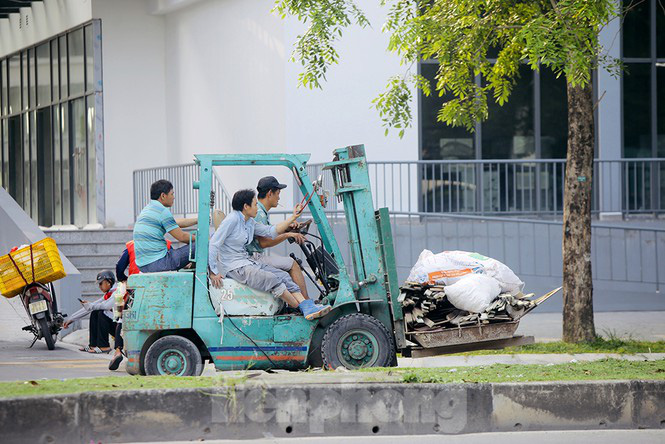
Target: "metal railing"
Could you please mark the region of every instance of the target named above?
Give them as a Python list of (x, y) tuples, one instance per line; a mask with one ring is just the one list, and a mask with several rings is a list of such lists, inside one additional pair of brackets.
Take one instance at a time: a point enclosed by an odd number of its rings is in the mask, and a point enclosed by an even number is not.
[[(376, 207), (386, 206), (393, 212), (453, 213), (487, 215), (558, 215), (562, 213), (566, 161), (562, 159), (553, 160), (537, 159), (531, 160), (460, 160), (367, 162)], [(657, 214), (665, 212), (665, 159), (657, 158), (642, 159), (594, 160), (592, 212), (597, 213), (615, 213), (628, 214), (651, 213)], [(322, 173), (322, 164), (311, 164), (306, 167), (310, 177), (316, 177)], [(329, 171), (324, 171), (324, 182), (327, 189), (332, 189), (332, 178)], [(337, 209), (337, 202), (333, 201), (331, 209)]]
[[(456, 249), (481, 252), (504, 262), (533, 286), (547, 286), (561, 278), (561, 221), (499, 216), (507, 214), (558, 214), (561, 210), (565, 161), (458, 161), (368, 162), (376, 208), (383, 206), (390, 208), (393, 237), (400, 250), (397, 260), (399, 278), (403, 281), (424, 247), (436, 252)], [(652, 298), (665, 285), (665, 274), (662, 269), (665, 252), (665, 229), (624, 224), (594, 224), (592, 230), (592, 259), (595, 285), (600, 284), (604, 292), (618, 291)], [(596, 161), (594, 175), (594, 211), (618, 210), (625, 214), (663, 212), (663, 180), (665, 159), (631, 159), (619, 161)], [(174, 184), (176, 196), (172, 214), (186, 217), (198, 213), (198, 190), (192, 189), (192, 182), (199, 179), (199, 171), (195, 164), (138, 170), (133, 173), (135, 217), (148, 202), (150, 184), (159, 179), (168, 179)], [(326, 211), (346, 263), (350, 263), (345, 219), (341, 204), (332, 195)], [(216, 208), (228, 213), (230, 209), (230, 197), (216, 173), (213, 177), (213, 189), (216, 193)], [(322, 165), (307, 165), (308, 174), (313, 181), (320, 173)], [(334, 189), (329, 171), (323, 173), (323, 187), (328, 190)], [(291, 211), (271, 211), (274, 224)], [(485, 178), (497, 173), (502, 180), (489, 187)], [(274, 248), (276, 253), (296, 247), (284, 244)], [(534, 189), (540, 191), (540, 201), (536, 198)], [(463, 193), (472, 191), (475, 195), (468, 197)]]
[[(453, 214), (390, 212), (394, 244), (400, 251), (396, 257), (399, 282), (404, 281), (423, 248), (437, 252), (447, 250), (476, 251), (504, 262), (518, 275), (528, 280), (529, 287), (550, 285), (562, 277), (562, 221), (551, 220)], [(599, 285), (604, 290), (625, 291), (627, 295), (643, 294), (653, 298), (665, 285), (665, 273), (663, 269), (665, 258), (665, 228), (646, 226), (637, 226), (633, 223), (592, 223), (592, 264), (594, 285)], [(351, 252), (348, 242), (344, 210), (325, 210), (346, 264), (351, 264)], [(285, 254), (298, 249), (285, 243), (274, 248), (276, 254)], [(282, 220), (291, 213), (287, 211), (271, 211), (273, 224)], [(310, 216), (307, 209), (302, 216), (303, 221)]]
[[(171, 211), (174, 216), (186, 217), (198, 214), (198, 190), (193, 189), (192, 183), (199, 180), (199, 168), (195, 163), (181, 165), (161, 167), (137, 170), (133, 172), (134, 207), (134, 219), (136, 220), (141, 211), (150, 201), (150, 185), (158, 180), (163, 179), (169, 180), (174, 186), (176, 198)], [(231, 199), (216, 171), (213, 168), (213, 176), (212, 189), (215, 193), (215, 209), (219, 209), (227, 215), (231, 210)]]

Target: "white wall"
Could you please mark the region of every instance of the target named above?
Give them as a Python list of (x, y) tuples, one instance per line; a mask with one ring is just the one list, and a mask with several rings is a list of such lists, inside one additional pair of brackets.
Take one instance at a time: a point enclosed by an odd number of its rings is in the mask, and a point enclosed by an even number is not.
[(56, 35), (91, 19), (91, 0), (45, 0), (41, 2), (33, 2), (31, 8), (21, 8), (20, 13), (10, 14), (9, 19), (0, 19), (0, 57), (2, 57)]
[[(272, 4), (271, 0), (246, 1), (240, 0), (202, 1), (166, 15), (166, 60), (168, 143), (169, 154), (176, 163), (191, 162), (194, 153), (264, 153), (288, 151), (286, 142), (284, 77), (286, 56), (283, 41), (283, 22), (269, 13)], [(286, 170), (223, 168), (222, 172), (225, 184), (230, 191), (240, 188), (254, 187), (259, 176), (273, 172), (281, 181), (290, 177)]]
[[(617, 160), (622, 158), (622, 109), (621, 78), (612, 75), (607, 69), (599, 69), (597, 73), (597, 96), (599, 100), (597, 124), (598, 144), (598, 158), (602, 160)], [(600, 184), (600, 218), (621, 218), (622, 198), (622, 181), (614, 179), (609, 183)], [(617, 59), (621, 57), (620, 32), (621, 23), (619, 18), (615, 18), (599, 32), (599, 40), (606, 54)], [(623, 167), (617, 162), (616, 164), (605, 164), (602, 175), (613, 179), (621, 177)], [(620, 0), (614, 0), (618, 9), (620, 6)]]
[[(371, 107), (371, 103), (384, 89), (389, 77), (405, 73), (405, 67), (399, 66), (399, 58), (387, 52), (388, 36), (380, 31), (385, 21), (388, 8), (379, 6), (379, 2), (359, 2), (372, 26), (364, 29), (354, 26), (346, 30), (336, 47), (340, 56), (340, 63), (331, 67), (322, 90), (312, 90), (305, 88), (296, 88), (298, 75), (301, 71), (301, 65), (291, 62), (286, 64), (287, 73), (285, 86), (287, 101), (287, 144), (295, 151), (313, 152), (313, 160), (318, 162), (330, 160), (333, 149), (356, 144), (365, 144), (368, 160), (418, 160), (417, 111), (417, 102), (414, 95), (411, 107), (414, 118), (413, 127), (407, 130), (403, 138), (399, 139), (397, 131), (393, 131), (386, 137), (377, 111)], [(294, 19), (288, 19), (285, 34), (286, 51), (289, 56), (297, 37), (305, 29)]]
[(149, 14), (147, 0), (94, 0), (92, 12), (94, 18), (100, 18), (102, 23), (104, 127), (106, 194), (106, 210), (107, 226), (125, 226), (133, 222), (133, 196), (132, 173), (135, 169), (163, 166), (175, 162), (167, 154), (166, 108), (165, 89), (165, 34), (164, 17)]
[[(166, 63), (168, 147), (169, 157), (178, 163), (191, 161), (193, 153), (269, 152), (312, 153), (312, 162), (330, 160), (333, 149), (352, 144), (365, 144), (371, 160), (418, 159), (417, 132), (411, 128), (400, 141), (395, 132), (386, 138), (376, 110), (370, 108), (371, 102), (382, 90), (389, 76), (403, 72), (396, 57), (386, 53), (387, 38), (379, 32), (385, 18), (386, 9), (373, 4), (363, 5), (374, 27), (362, 30), (354, 27), (347, 31), (338, 48), (342, 62), (331, 69), (322, 91), (296, 88), (300, 66), (288, 60), (298, 33), (302, 31), (302, 25), (291, 19), (284, 21), (271, 12), (273, 0), (230, 0), (218, 1), (204, 0), (166, 15)], [(229, 191), (254, 186), (258, 177), (271, 173), (290, 184), (290, 174), (284, 170), (224, 168), (222, 176)], [(417, 115), (415, 98), (412, 110)]]

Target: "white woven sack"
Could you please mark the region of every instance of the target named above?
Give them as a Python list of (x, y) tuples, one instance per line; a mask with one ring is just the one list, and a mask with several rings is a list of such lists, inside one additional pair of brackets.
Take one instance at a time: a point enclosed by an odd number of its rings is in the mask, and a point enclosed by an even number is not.
[(471, 274), (460, 279), (454, 284), (445, 287), (445, 293), (450, 303), (459, 309), (468, 311), (474, 313), (482, 313), (501, 292), (499, 284), (494, 278), (481, 274)]

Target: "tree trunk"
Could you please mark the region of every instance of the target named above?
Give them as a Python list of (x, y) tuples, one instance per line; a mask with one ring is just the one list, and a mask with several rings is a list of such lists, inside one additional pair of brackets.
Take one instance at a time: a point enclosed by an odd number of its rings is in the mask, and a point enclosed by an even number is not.
[(594, 144), (594, 126), (592, 88), (591, 83), (584, 88), (567, 85), (568, 100), (568, 140), (567, 159), (564, 186), (563, 231), (562, 253), (563, 259), (563, 341), (568, 342), (592, 341), (595, 337), (592, 294), (591, 245), (591, 215)]

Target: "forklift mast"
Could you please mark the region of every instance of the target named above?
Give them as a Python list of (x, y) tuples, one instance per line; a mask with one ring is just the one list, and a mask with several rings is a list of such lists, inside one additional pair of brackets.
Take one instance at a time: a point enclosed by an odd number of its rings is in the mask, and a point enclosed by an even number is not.
[(393, 243), (388, 208), (382, 208), (375, 212), (370, 185), (370, 179), (363, 144), (334, 150), (334, 160), (323, 167), (331, 171), (335, 188), (335, 194), (343, 203), (354, 272), (353, 288), (358, 302), (369, 302), (362, 305), (361, 311), (367, 310), (369, 314), (377, 318), (391, 331), (395, 331), (398, 348), (403, 345), (403, 315), (398, 299), (399, 292)]

